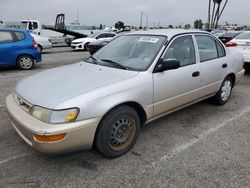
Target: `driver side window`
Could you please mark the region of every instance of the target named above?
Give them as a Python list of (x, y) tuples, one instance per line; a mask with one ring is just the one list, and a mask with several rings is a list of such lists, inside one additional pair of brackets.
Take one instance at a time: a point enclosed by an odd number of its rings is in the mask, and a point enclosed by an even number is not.
[(174, 40), (170, 45), (165, 54), (164, 54), (162, 59), (164, 60), (171, 59), (175, 59), (179, 61), (181, 67), (193, 64), (197, 63), (196, 62), (195, 51), (192, 36), (183, 36), (175, 39)]

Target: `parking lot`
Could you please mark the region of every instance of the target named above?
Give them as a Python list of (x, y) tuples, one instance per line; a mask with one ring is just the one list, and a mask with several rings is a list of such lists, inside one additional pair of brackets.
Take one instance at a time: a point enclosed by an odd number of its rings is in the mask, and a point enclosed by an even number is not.
[[(88, 52), (79, 52), (73, 51), (68, 47), (59, 47), (49, 50), (44, 50), (43, 61), (30, 71), (20, 71), (12, 68), (0, 70), (0, 187), (228, 187), (250, 187), (250, 74), (248, 73), (233, 90), (231, 98), (225, 106), (216, 106), (205, 101), (171, 114), (146, 125), (142, 129), (138, 140), (132, 151), (121, 157), (112, 160), (101, 157), (94, 149), (89, 151), (80, 151), (58, 156), (47, 156), (39, 153), (26, 144), (17, 134), (12, 126), (5, 107), (5, 99), (8, 94), (13, 92), (15, 84), (22, 78), (47, 69), (77, 62), (89, 56)], [(89, 82), (89, 79), (82, 82)]]

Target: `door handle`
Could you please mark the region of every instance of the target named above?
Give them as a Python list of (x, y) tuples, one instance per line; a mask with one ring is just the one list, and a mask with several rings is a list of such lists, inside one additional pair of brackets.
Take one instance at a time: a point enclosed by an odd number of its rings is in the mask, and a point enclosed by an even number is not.
[(200, 74), (200, 72), (198, 71), (194, 72), (192, 74), (193, 77), (198, 77)]
[(227, 66), (226, 62), (225, 64), (222, 65), (222, 68), (226, 68)]

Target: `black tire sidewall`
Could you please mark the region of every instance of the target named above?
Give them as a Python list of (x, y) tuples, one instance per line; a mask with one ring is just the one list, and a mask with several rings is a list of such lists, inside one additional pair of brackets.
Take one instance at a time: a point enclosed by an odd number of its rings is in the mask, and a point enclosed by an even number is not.
[[(106, 157), (111, 158), (119, 157), (120, 156), (128, 152), (135, 144), (139, 134), (140, 130), (140, 119), (136, 111), (132, 108), (128, 106), (121, 106), (112, 110), (106, 115), (104, 117), (100, 123), (97, 130), (95, 138), (95, 144), (96, 148), (99, 152), (100, 153)], [(135, 128), (136, 128), (134, 137), (129, 146), (128, 147), (123, 149), (124, 150), (117, 151), (113, 150), (109, 143), (109, 139), (110, 131), (112, 127), (112, 125), (120, 116), (128, 116), (133, 118), (135, 122)]]
[[(227, 76), (223, 81), (221, 85), (220, 89), (216, 95), (215, 97), (215, 101), (217, 105), (224, 105), (230, 98), (232, 92), (232, 88), (233, 84), (231, 77)], [(231, 83), (231, 89), (230, 94), (227, 100), (223, 101), (221, 97), (222, 89), (223, 86), (226, 81), (230, 81)]]

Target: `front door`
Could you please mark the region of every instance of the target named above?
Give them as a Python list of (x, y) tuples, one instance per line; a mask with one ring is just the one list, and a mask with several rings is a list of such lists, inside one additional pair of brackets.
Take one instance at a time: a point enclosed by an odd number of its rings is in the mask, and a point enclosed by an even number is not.
[(199, 89), (201, 86), (200, 75), (200, 71), (199, 64), (196, 63), (196, 57), (192, 34), (184, 36), (180, 36), (174, 39), (165, 52), (161, 58), (164, 60), (169, 59), (176, 59), (180, 61), (180, 68), (156, 73), (153, 74), (154, 86), (154, 117), (155, 117), (168, 112), (176, 109), (197, 99), (201, 97), (199, 93)]

